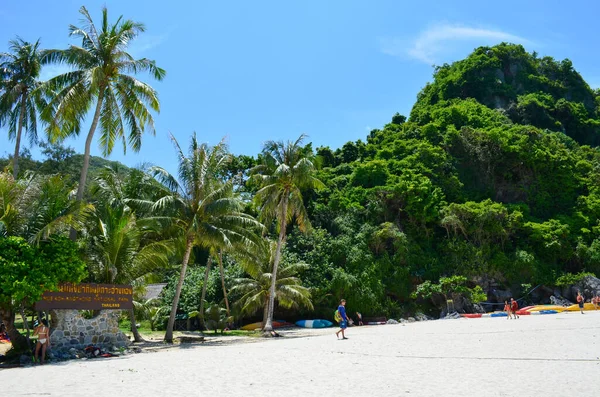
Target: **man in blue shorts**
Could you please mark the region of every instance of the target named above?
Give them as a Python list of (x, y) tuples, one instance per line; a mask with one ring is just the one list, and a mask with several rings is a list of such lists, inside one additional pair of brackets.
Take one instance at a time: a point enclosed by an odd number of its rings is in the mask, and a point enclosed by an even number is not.
[(345, 330), (347, 327), (349, 320), (346, 313), (345, 307), (346, 301), (345, 299), (341, 299), (340, 304), (338, 308), (338, 312), (341, 318), (340, 325), (340, 330), (335, 333), (339, 340), (339, 335), (341, 331), (342, 337), (342, 339), (349, 339), (344, 335)]

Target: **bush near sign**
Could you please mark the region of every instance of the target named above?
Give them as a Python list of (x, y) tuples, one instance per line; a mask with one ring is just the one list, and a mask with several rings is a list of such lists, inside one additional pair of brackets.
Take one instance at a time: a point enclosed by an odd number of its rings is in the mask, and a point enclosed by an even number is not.
[(93, 310), (111, 309), (120, 310), (133, 309), (133, 300), (132, 298), (133, 290), (131, 285), (99, 284), (73, 284), (65, 283), (59, 285), (57, 291), (48, 291), (44, 292), (41, 299), (35, 305), (35, 309), (39, 311), (45, 310), (62, 309)]

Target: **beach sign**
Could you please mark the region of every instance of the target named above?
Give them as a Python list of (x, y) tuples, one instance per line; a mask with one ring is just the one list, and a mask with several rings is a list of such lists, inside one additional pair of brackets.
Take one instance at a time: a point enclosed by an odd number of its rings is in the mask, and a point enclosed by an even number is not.
[(59, 285), (57, 291), (45, 291), (40, 300), (35, 305), (35, 309), (39, 311), (57, 309), (98, 310), (109, 309), (124, 310), (133, 308), (133, 300), (132, 298), (133, 290), (131, 285), (101, 284), (76, 284), (64, 283)]

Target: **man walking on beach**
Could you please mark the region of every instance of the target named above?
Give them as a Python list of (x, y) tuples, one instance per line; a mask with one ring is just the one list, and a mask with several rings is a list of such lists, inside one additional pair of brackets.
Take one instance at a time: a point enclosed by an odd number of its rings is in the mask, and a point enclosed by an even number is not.
[(581, 314), (584, 314), (583, 310), (584, 308), (584, 298), (580, 291), (578, 291), (576, 301), (577, 299), (577, 301)]
[(336, 336), (337, 336), (339, 340), (339, 335), (341, 331), (343, 341), (344, 339), (348, 339), (345, 335), (345, 330), (349, 321), (349, 320), (346, 313), (345, 307), (346, 301), (345, 299), (341, 299), (340, 304), (338, 307), (338, 311), (339, 315), (341, 318), (341, 320), (339, 324), (341, 329), (336, 332)]

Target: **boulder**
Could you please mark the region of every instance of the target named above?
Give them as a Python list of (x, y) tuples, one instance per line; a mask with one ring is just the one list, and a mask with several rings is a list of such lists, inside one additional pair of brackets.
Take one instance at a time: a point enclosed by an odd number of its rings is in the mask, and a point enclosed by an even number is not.
[(413, 317), (408, 317), (407, 321), (410, 323), (412, 323), (416, 321), (417, 320)]
[(455, 312), (453, 312), (448, 314), (445, 316), (441, 318), (443, 319), (459, 319), (461, 318), (459, 313)]
[[(590, 299), (595, 296), (600, 295), (600, 279), (592, 276), (586, 276), (578, 283), (575, 286), (584, 296), (586, 300)], [(576, 297), (576, 290), (575, 295)]]
[(399, 322), (393, 319), (389, 319), (387, 322), (387, 324), (399, 324)]
[(419, 312), (415, 315), (415, 319), (418, 321), (427, 321), (432, 320), (435, 318), (426, 315), (423, 313)]
[(572, 302), (568, 300), (561, 296), (557, 296), (553, 295), (550, 298), (550, 303), (553, 305), (565, 306), (569, 306), (573, 304)]

